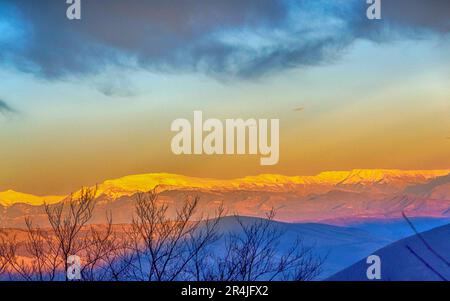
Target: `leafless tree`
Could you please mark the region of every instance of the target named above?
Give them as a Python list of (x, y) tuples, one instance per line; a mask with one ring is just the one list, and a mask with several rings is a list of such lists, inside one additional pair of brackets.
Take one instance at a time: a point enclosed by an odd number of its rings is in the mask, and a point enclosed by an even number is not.
[[(42, 229), (33, 225), (31, 219), (26, 219), (26, 238), (24, 242), (18, 243), (14, 238), (0, 233), (0, 275), (9, 275), (10, 278), (30, 281), (37, 280), (67, 280), (68, 259), (70, 255), (78, 255), (82, 262), (81, 272), (82, 280), (87, 281), (135, 280), (147, 281), (202, 280), (246, 281), (265, 280), (312, 280), (320, 273), (323, 259), (315, 255), (313, 247), (305, 247), (299, 239), (290, 246), (279, 246), (284, 232), (272, 222), (276, 213), (272, 210), (265, 219), (258, 219), (253, 223), (236, 216), (239, 227), (238, 231), (220, 235), (219, 226), (225, 211), (220, 205), (212, 218), (195, 213), (199, 203), (199, 197), (187, 197), (182, 206), (170, 214), (168, 205), (159, 199), (156, 189), (145, 193), (137, 193), (135, 203), (135, 213), (131, 225), (114, 225), (111, 214), (107, 214), (107, 223), (102, 225), (88, 225), (94, 209), (96, 189), (82, 189), (77, 198), (72, 198), (56, 205), (45, 205), (45, 210), (51, 229)], [(25, 252), (29, 260), (25, 261), (23, 256), (19, 256), (19, 252)]]
[(128, 280), (127, 275), (132, 262), (133, 254), (129, 239), (126, 234), (126, 229), (120, 229), (117, 231), (113, 230), (112, 216), (108, 214), (108, 221), (106, 226), (102, 225), (100, 230), (96, 230), (95, 226), (90, 226), (89, 232), (85, 235), (84, 244), (85, 248), (82, 253), (83, 257), (83, 266), (81, 270), (82, 279), (85, 281), (113, 281)]
[[(68, 200), (55, 205), (45, 205), (45, 210), (56, 240), (64, 267), (64, 271), (68, 271), (68, 262), (69, 256), (77, 254), (84, 248), (84, 241), (79, 236), (81, 230), (91, 218), (95, 204), (96, 189), (88, 188), (82, 188), (78, 197), (74, 200), (72, 197)], [(68, 280), (66, 273), (64, 278)]]
[(247, 223), (242, 220), (239, 216), (235, 216), (239, 225), (239, 231), (229, 233), (225, 240), (224, 252), (212, 256), (207, 260), (203, 260), (203, 278), (198, 280), (242, 281), (275, 280), (293, 280), (300, 281), (311, 280), (320, 274), (324, 259), (316, 255), (313, 247), (307, 247), (303, 244), (301, 239), (297, 238), (290, 247), (283, 251), (280, 247), (280, 242), (284, 233), (281, 228), (272, 223), (275, 216), (275, 211), (273, 210), (267, 214), (267, 219), (259, 219), (253, 222)]
[[(8, 274), (10, 279), (31, 281), (35, 280), (46, 281), (54, 280), (58, 267), (57, 253), (53, 247), (52, 239), (46, 232), (38, 228), (33, 227), (30, 219), (26, 219), (27, 230), (26, 231), (27, 239), (23, 242), (18, 242), (15, 235), (11, 236), (3, 235), (0, 241), (0, 261), (4, 267), (4, 273)], [(26, 256), (20, 256), (21, 252), (26, 253)]]
[[(91, 217), (94, 204), (95, 189), (82, 189), (78, 197), (67, 200), (55, 205), (44, 204), (45, 210), (51, 229), (44, 230), (33, 225), (32, 221), (28, 216), (25, 220), (26, 226), (26, 238), (24, 242), (18, 243), (14, 237), (10, 238), (3, 237), (0, 246), (0, 264), (6, 268), (10, 274), (11, 278), (31, 281), (35, 280), (44, 281), (48, 281), (59, 280), (58, 276), (64, 275), (64, 279), (67, 280), (66, 272), (68, 267), (67, 261), (70, 255), (74, 255), (78, 254), (86, 247), (85, 240), (80, 237), (80, 231), (86, 224)], [(18, 251), (21, 247), (28, 256), (24, 257), (20, 256)]]
[(28, 263), (21, 261), (12, 261), (12, 266), (15, 266), (15, 270), (24, 278), (27, 279), (43, 281), (50, 281), (54, 280), (58, 272), (62, 267), (60, 260), (60, 251), (56, 243), (55, 238), (51, 231), (45, 231), (38, 227), (34, 227), (31, 220), (28, 216), (25, 220), (27, 228), (27, 239), (25, 242), (25, 248), (32, 261)]
[(132, 238), (134, 255), (133, 260), (132, 278), (137, 280), (156, 281), (168, 281), (188, 279), (189, 275), (187, 271), (188, 267), (193, 261), (206, 247), (217, 239), (216, 227), (224, 211), (220, 206), (214, 218), (203, 218), (193, 219), (195, 211), (198, 205), (199, 197), (186, 198), (183, 206), (177, 210), (174, 218), (169, 217), (167, 204), (159, 202), (156, 189), (145, 193), (138, 194), (136, 200), (136, 215), (133, 219), (131, 232), (129, 236)]
[(102, 268), (101, 268), (104, 272), (104, 279), (111, 281), (120, 281), (133, 280), (130, 276), (131, 272), (132, 264), (134, 260), (134, 254), (131, 241), (126, 235), (127, 231), (122, 230), (120, 233), (125, 233), (125, 235), (122, 234), (114, 237), (113, 243), (116, 247), (111, 248), (109, 252), (105, 252), (105, 255), (103, 261)]
[(108, 215), (106, 228), (102, 229), (96, 230), (94, 226), (90, 226), (89, 232), (85, 234), (83, 241), (83, 253), (84, 257), (81, 273), (83, 280), (108, 280), (103, 270), (104, 259), (116, 248), (115, 241), (115, 233), (113, 232), (112, 219), (111, 215)]
[[(450, 262), (433, 248), (426, 240), (420, 232), (416, 228), (412, 222), (407, 216), (405, 212), (402, 212), (402, 216), (413, 231), (414, 231), (415, 235), (423, 244), (433, 255), (444, 263), (450, 268)], [(406, 245), (406, 249), (415, 257), (429, 270), (433, 273), (440, 279), (443, 281), (448, 281), (444, 276), (426, 260), (421, 256), (410, 246)]]
[(10, 239), (7, 234), (5, 230), (1, 229), (0, 232), (0, 277), (2, 278), (9, 272), (8, 267), (9, 269), (9, 259), (14, 256), (14, 255), (16, 251), (16, 244), (11, 242), (15, 240), (14, 239)]

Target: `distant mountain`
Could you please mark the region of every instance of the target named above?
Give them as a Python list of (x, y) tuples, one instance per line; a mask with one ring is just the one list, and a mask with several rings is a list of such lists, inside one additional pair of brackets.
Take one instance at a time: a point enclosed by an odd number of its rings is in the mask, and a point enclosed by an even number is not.
[[(380, 237), (391, 242), (394, 242), (402, 238), (405, 238), (414, 234), (414, 232), (404, 218), (397, 218), (399, 219), (360, 220), (353, 222), (348, 222), (347, 227), (357, 228), (370, 234), (375, 237)], [(410, 218), (418, 232), (424, 232), (450, 223), (450, 217), (444, 218), (417, 217), (415, 218)]]
[[(284, 233), (281, 238), (279, 246), (281, 251), (286, 251), (298, 237), (301, 239), (304, 246), (312, 246), (316, 255), (326, 259), (322, 268), (323, 270), (319, 279), (323, 279), (353, 263), (366, 254), (386, 245), (392, 241), (377, 237), (366, 231), (355, 228), (342, 227), (323, 224), (309, 223), (287, 223), (271, 221), (272, 227), (279, 229)], [(239, 233), (240, 227), (236, 217), (225, 217), (220, 222), (218, 226), (218, 232), (222, 234), (233, 233)], [(247, 225), (253, 223), (259, 219), (248, 217), (238, 217), (242, 223)], [(223, 241), (217, 244), (217, 249), (223, 249), (222, 245)]]
[[(355, 224), (350, 227), (346, 227), (314, 223), (289, 223), (274, 221), (270, 222), (272, 226), (278, 228), (283, 234), (280, 240), (279, 248), (281, 252), (286, 251), (298, 237), (306, 247), (313, 247), (315, 255), (326, 259), (322, 267), (322, 272), (317, 280), (324, 279), (352, 265), (373, 252), (393, 242), (408, 236), (412, 231), (403, 219), (394, 221), (373, 221)], [(243, 224), (248, 225), (262, 220), (258, 218), (243, 216), (228, 216), (221, 219), (218, 225), (217, 232), (222, 237), (213, 247), (219, 252), (224, 249), (223, 244), (228, 233), (240, 233), (239, 219)], [(413, 223), (419, 231), (424, 231), (442, 224), (446, 220), (428, 219), (413, 219)], [(27, 237), (27, 233), (22, 229), (10, 229), (3, 229), (3, 233), (7, 233), (11, 237), (15, 237), (17, 241), (21, 243), (21, 251), (26, 257), (26, 250), (23, 244)], [(120, 224), (113, 227), (114, 231), (123, 231), (127, 229), (127, 225)], [(34, 218), (41, 221), (46, 218), (36, 211), (32, 211)], [(97, 225), (97, 230), (101, 230), (103, 226)], [(38, 210), (42, 207), (33, 207)], [(18, 204), (12, 207), (22, 206)]]
[(320, 192), (331, 187), (350, 188), (364, 190), (371, 188), (376, 191), (389, 191), (403, 189), (409, 185), (423, 183), (441, 176), (450, 174), (450, 170), (421, 170), (417, 171), (387, 170), (378, 169), (370, 170), (359, 169), (348, 171), (337, 171), (323, 172), (314, 176), (286, 176), (274, 174), (265, 174), (229, 180), (189, 177), (180, 175), (164, 173), (133, 175), (106, 181), (98, 185), (98, 194), (107, 196), (111, 198), (116, 198), (133, 194), (137, 191), (149, 191), (157, 186), (162, 190), (190, 190), (195, 189), (205, 191), (217, 190), (224, 191), (244, 190), (249, 191), (295, 191), (299, 193), (309, 193), (315, 191)]
[[(415, 170), (409, 171), (403, 170), (367, 169), (356, 169), (349, 171), (333, 171), (323, 172), (313, 176), (287, 176), (275, 174), (264, 174), (229, 180), (191, 177), (167, 173), (159, 173), (132, 175), (105, 181), (97, 186), (97, 194), (113, 199), (134, 194), (139, 191), (148, 191), (157, 187), (162, 191), (170, 190), (229, 191), (257, 191), (296, 192), (300, 194), (309, 194), (315, 191), (319, 193), (340, 188), (361, 191), (369, 190), (390, 192), (408, 187), (412, 185), (426, 185), (429, 180), (437, 180), (444, 176), (450, 177), (450, 170)], [(45, 199), (52, 201), (61, 199), (61, 196), (38, 197), (9, 190), (0, 193), (0, 200), (15, 200), (10, 202), (5, 201), (4, 206), (12, 205), (18, 202), (34, 205), (40, 204)]]
[(450, 199), (450, 174), (445, 176), (441, 176), (431, 180), (428, 182), (420, 184), (416, 184), (408, 187), (405, 189), (405, 193), (414, 195), (424, 197), (439, 199)]
[[(279, 229), (283, 234), (276, 249), (280, 252), (275, 255), (280, 257), (282, 253), (287, 251), (299, 237), (305, 247), (313, 247), (315, 256), (319, 257), (326, 258), (319, 279), (325, 278), (354, 263), (364, 255), (390, 243), (391, 241), (376, 237), (365, 231), (360, 229), (310, 223), (302, 224), (293, 224), (274, 221), (269, 221), (271, 227)], [(238, 235), (242, 233), (238, 219), (245, 225), (249, 225), (262, 220), (258, 218), (239, 216), (241, 217), (229, 216), (221, 219), (218, 225), (217, 231), (221, 238), (211, 246), (215, 254), (219, 254), (224, 248), (224, 243), (228, 234), (233, 233)], [(24, 244), (27, 238), (27, 233), (22, 229), (4, 229), (2, 232), (10, 237), (15, 237), (22, 255), (27, 257), (27, 250)], [(113, 227), (114, 231), (123, 232), (127, 225), (117, 225)], [(101, 226), (97, 226), (98, 231), (102, 230)], [(85, 227), (82, 232), (87, 231)]]
[[(314, 223), (287, 223), (272, 221), (273, 226), (279, 228), (285, 233), (281, 240), (281, 244), (284, 248), (288, 248), (295, 239), (300, 237), (305, 246), (313, 246), (316, 254), (325, 258), (323, 269), (319, 279), (325, 279), (349, 266), (358, 262), (361, 258), (365, 258), (377, 250), (406, 237), (410, 236), (414, 232), (404, 219), (395, 220), (371, 221), (361, 222), (345, 227)], [(411, 221), (419, 232), (424, 232), (437, 227), (450, 223), (450, 219), (411, 218)], [(225, 217), (220, 221), (218, 232), (222, 234), (240, 230), (236, 217)], [(238, 217), (245, 224), (253, 223), (258, 219), (249, 217)], [(443, 244), (450, 245), (450, 241), (448, 237), (442, 236)]]
[[(421, 235), (425, 242), (417, 235), (411, 236), (391, 244), (372, 253), (378, 255), (381, 261), (381, 280), (388, 281), (419, 281), (450, 280), (450, 224), (436, 228), (423, 233)], [(367, 281), (366, 273), (368, 265), (364, 259), (355, 264), (339, 272), (327, 279), (334, 281)], [(371, 255), (368, 252), (366, 256)]]
[(6, 190), (8, 191), (0, 192), (0, 205), (5, 206), (11, 206), (15, 204), (21, 203), (30, 205), (37, 206), (41, 205), (45, 203), (51, 204), (56, 203), (60, 201), (66, 197), (64, 196), (37, 196), (29, 194), (22, 193), (11, 190)]
[[(93, 222), (98, 223), (104, 222), (106, 210), (112, 211), (115, 223), (130, 223), (134, 210), (134, 203), (137, 192), (144, 192), (158, 187), (160, 201), (169, 204), (171, 214), (181, 205), (187, 196), (200, 196), (199, 209), (205, 214), (212, 214), (219, 204), (223, 204), (228, 213), (258, 217), (262, 217), (272, 208), (277, 209), (277, 219), (292, 222), (310, 222), (346, 225), (359, 221), (376, 220), (389, 220), (401, 217), (401, 212), (405, 211), (410, 217), (422, 217), (443, 218), (450, 217), (450, 187), (446, 181), (450, 175), (450, 170), (416, 171), (388, 170), (353, 170), (349, 171), (323, 172), (315, 176), (289, 176), (266, 174), (228, 180), (190, 177), (165, 173), (134, 175), (105, 181), (97, 186), (97, 202)], [(4, 225), (14, 227), (23, 227), (24, 216), (29, 215), (45, 224), (45, 219), (42, 206), (43, 202), (54, 203), (66, 197), (40, 197), (8, 191), (0, 194), (0, 222)], [(75, 197), (80, 192), (74, 192)]]

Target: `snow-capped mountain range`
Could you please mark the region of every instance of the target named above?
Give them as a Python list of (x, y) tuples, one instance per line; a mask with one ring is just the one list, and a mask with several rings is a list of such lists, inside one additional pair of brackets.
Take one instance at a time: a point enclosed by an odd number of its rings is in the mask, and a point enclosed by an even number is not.
[[(129, 222), (133, 213), (134, 195), (138, 192), (145, 192), (156, 188), (160, 193), (160, 201), (172, 204), (174, 208), (181, 204), (187, 195), (196, 195), (200, 197), (199, 209), (209, 214), (220, 204), (224, 205), (228, 212), (252, 216), (263, 216), (270, 208), (275, 208), (278, 213), (277, 218), (284, 221), (297, 222), (309, 221), (345, 224), (353, 220), (370, 219), (388, 219), (400, 217), (402, 211), (408, 212), (410, 216), (423, 217), (450, 217), (450, 170), (418, 170), (412, 171), (376, 169), (358, 169), (349, 171), (335, 171), (323, 172), (314, 176), (290, 176), (267, 174), (227, 180), (207, 178), (200, 178), (164, 173), (133, 175), (105, 181), (97, 185), (97, 195), (98, 203), (96, 211), (98, 216), (104, 216), (104, 209), (112, 210), (117, 222)], [(20, 224), (21, 219), (25, 214), (39, 216), (42, 212), (42, 204), (47, 203), (54, 204), (71, 196), (36, 196), (8, 190), (0, 193), (0, 205), (3, 209), (0, 217), (4, 223), (14, 225)], [(76, 197), (79, 192), (75, 192), (71, 197)]]

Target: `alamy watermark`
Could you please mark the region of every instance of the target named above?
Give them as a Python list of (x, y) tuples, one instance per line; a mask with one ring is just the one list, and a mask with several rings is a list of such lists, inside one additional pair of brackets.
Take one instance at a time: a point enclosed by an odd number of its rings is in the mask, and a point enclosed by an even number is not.
[[(68, 7), (66, 11), (66, 15), (69, 20), (81, 20), (81, 0), (66, 0)], [(381, 0), (366, 0), (366, 3), (369, 5), (367, 9), (366, 14), (367, 18), (371, 20), (380, 20), (381, 18)]]
[(369, 20), (379, 20), (382, 18), (381, 13), (381, 0), (366, 0), (367, 4), (369, 5), (366, 12), (366, 15)]
[(377, 255), (369, 255), (371, 256), (367, 257), (366, 263), (369, 264), (369, 265), (366, 272), (366, 276), (368, 280), (380, 280), (381, 278), (381, 258)]
[[(65, 0), (68, 5), (66, 12), (66, 15), (69, 20), (81, 20), (81, 0)], [(366, 13), (367, 18), (371, 20), (380, 20), (381, 18), (381, 0), (365, 0), (368, 5), (368, 7)]]
[(66, 15), (69, 20), (81, 20), (81, 0), (66, 0), (66, 3), (69, 5), (66, 11)]
[(203, 111), (194, 111), (194, 115), (193, 126), (188, 119), (177, 119), (172, 122), (171, 126), (171, 130), (177, 134), (172, 138), (171, 145), (172, 152), (177, 155), (232, 155), (236, 154), (241, 155), (260, 155), (260, 165), (274, 165), (278, 163), (279, 159), (279, 119), (249, 119), (245, 120), (241, 119), (226, 119), (224, 122), (215, 118), (203, 120)]
[(75, 255), (72, 255), (67, 258), (67, 269), (66, 273), (68, 281), (69, 280), (81, 280), (81, 260), (79, 256)]

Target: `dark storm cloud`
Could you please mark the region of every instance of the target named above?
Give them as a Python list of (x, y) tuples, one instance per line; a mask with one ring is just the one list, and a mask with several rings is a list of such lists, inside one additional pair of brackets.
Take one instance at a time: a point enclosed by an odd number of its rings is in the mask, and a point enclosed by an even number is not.
[[(67, 6), (63, 0), (4, 0), (0, 9), (9, 12), (0, 16), (22, 29), (17, 32), (17, 38), (3, 43), (0, 37), (0, 60), (6, 61), (24, 71), (31, 72), (47, 78), (58, 78), (75, 75), (95, 74), (110, 65), (164, 72), (201, 72), (217, 77), (256, 78), (268, 73), (300, 66), (309, 66), (333, 60), (357, 38), (368, 39), (380, 42), (388, 42), (392, 31), (429, 30), (445, 34), (449, 31), (450, 0), (411, 0), (383, 1), (383, 21), (369, 21), (366, 17), (366, 0), (279, 0), (167, 0), (155, 1), (133, 0), (82, 0), (82, 21), (68, 21), (65, 12)], [(244, 34), (232, 43), (223, 40), (223, 34), (253, 32), (264, 42), (256, 41), (253, 46)], [(337, 28), (329, 27), (324, 35), (321, 31), (321, 23), (331, 19), (339, 20), (343, 25)], [(290, 13), (296, 10), (312, 17), (318, 25), (311, 27), (311, 19), (300, 17), (296, 20), (289, 19)], [(273, 37), (274, 30), (289, 38)], [(105, 87), (107, 93), (114, 93), (115, 87)], [(266, 40), (272, 40), (272, 44), (264, 45)], [(298, 42), (291, 42), (298, 37)]]

